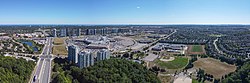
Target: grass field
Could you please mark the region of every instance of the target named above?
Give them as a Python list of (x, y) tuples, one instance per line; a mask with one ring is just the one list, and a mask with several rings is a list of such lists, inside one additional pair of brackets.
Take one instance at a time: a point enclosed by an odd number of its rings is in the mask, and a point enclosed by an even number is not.
[(194, 62), (194, 67), (196, 68), (200, 68), (202, 69), (207, 73), (212, 75), (216, 78), (220, 78), (225, 75), (231, 73), (229, 72), (234, 72), (236, 70), (236, 66), (227, 64), (227, 63), (220, 62), (220, 61), (215, 59), (209, 58), (201, 58)]
[(179, 57), (175, 57), (175, 60), (167, 62), (162, 61), (158, 60), (156, 62), (159, 66), (164, 68), (171, 69), (177, 69), (185, 67), (188, 63), (188, 58)]
[(56, 45), (60, 45), (64, 44), (64, 41), (68, 38), (54, 38), (54, 42), (52, 42)]
[(55, 55), (59, 55), (57, 54), (62, 55), (67, 55), (67, 52), (66, 45), (61, 45), (59, 46), (53, 46), (53, 51), (51, 52)]
[(193, 45), (191, 51), (194, 52), (203, 52), (202, 46), (200, 45)]
[(200, 83), (198, 80), (194, 79), (192, 79), (192, 83)]

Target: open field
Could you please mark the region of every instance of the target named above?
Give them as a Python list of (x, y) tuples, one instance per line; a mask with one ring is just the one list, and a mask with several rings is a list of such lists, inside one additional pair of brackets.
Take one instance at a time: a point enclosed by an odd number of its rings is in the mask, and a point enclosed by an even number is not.
[(187, 53), (190, 54), (205, 54), (205, 48), (204, 50), (205, 46), (203, 45), (189, 45), (188, 48), (187, 52), (188, 51)]
[(65, 43), (63, 42), (68, 38), (54, 38), (54, 42), (52, 42), (56, 45), (60, 45)]
[(227, 64), (227, 63), (220, 62), (220, 61), (215, 59), (209, 58), (202, 58), (198, 59), (198, 60), (194, 62), (194, 67), (196, 68), (200, 68), (202, 69), (207, 73), (212, 75), (216, 78), (220, 78), (225, 75), (231, 73), (229, 72), (234, 72), (236, 70), (236, 66)]
[(67, 52), (66, 45), (61, 45), (59, 46), (53, 46), (53, 50), (52, 48), (53, 52), (52, 50), (53, 55), (59, 55), (57, 54), (62, 55), (67, 55)]
[(202, 52), (203, 50), (202, 51), (202, 46), (200, 45), (193, 45), (191, 51), (194, 52)]
[(177, 69), (185, 67), (188, 63), (188, 58), (180, 57), (175, 57), (175, 59), (171, 61), (166, 62), (158, 60), (156, 60), (156, 64), (160, 66), (161, 67), (169, 69)]

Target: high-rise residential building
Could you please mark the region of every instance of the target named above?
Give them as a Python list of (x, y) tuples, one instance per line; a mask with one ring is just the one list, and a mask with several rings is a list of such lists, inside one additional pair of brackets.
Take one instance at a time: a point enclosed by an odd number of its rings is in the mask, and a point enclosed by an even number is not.
[(97, 59), (98, 61), (101, 60), (109, 59), (110, 57), (110, 51), (106, 49), (101, 49), (103, 50), (99, 50), (97, 53)]
[(117, 28), (112, 28), (111, 31), (111, 33), (118, 33), (119, 31), (119, 29)]
[(57, 37), (57, 34), (56, 29), (53, 29), (52, 31), (52, 35), (53, 37)]
[(79, 27), (76, 32), (76, 36), (81, 36), (81, 29)]
[(68, 46), (68, 58), (69, 62), (76, 63), (78, 62), (78, 59), (79, 47), (75, 45), (70, 45), (72, 46)]
[(86, 35), (96, 35), (96, 29), (87, 29), (86, 31)]
[(60, 31), (60, 36), (62, 37), (66, 37), (67, 35), (67, 29), (66, 28), (62, 28)]
[(101, 35), (103, 35), (107, 34), (107, 29), (103, 28), (102, 30), (101, 28)]
[(84, 68), (94, 65), (94, 58), (93, 54), (89, 51), (82, 51), (84, 52), (80, 52), (78, 55), (78, 64), (79, 68)]
[(71, 32), (69, 28), (66, 28), (66, 33), (65, 31), (66, 36), (72, 36), (72, 34), (70, 34)]

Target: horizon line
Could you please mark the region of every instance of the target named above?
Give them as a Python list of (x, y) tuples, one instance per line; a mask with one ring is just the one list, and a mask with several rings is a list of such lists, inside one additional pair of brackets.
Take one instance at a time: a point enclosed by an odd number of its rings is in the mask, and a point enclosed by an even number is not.
[(102, 23), (104, 24), (100, 23), (93, 24), (77, 23), (29, 23), (31, 24), (27, 23), (9, 23), (5, 24), (0, 24), (1, 25), (250, 25), (250, 23), (153, 23), (151, 24), (147, 23), (149, 24), (145, 23), (137, 23), (139, 24), (133, 23), (122, 23), (118, 24), (117, 22), (117, 24), (115, 23), (111, 24), (113, 23), (106, 23), (108, 24)]

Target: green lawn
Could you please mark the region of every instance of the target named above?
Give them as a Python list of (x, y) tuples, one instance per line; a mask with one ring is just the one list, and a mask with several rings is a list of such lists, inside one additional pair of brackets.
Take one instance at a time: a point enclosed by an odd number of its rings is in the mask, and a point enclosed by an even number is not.
[(192, 83), (200, 83), (198, 80), (192, 79)]
[(177, 69), (185, 67), (188, 63), (188, 58), (179, 57), (175, 57), (175, 60), (167, 62), (162, 61), (158, 60), (155, 62), (161, 67), (171, 69)]
[(192, 50), (190, 51), (195, 52), (203, 52), (202, 47), (201, 45), (193, 45), (192, 48)]

